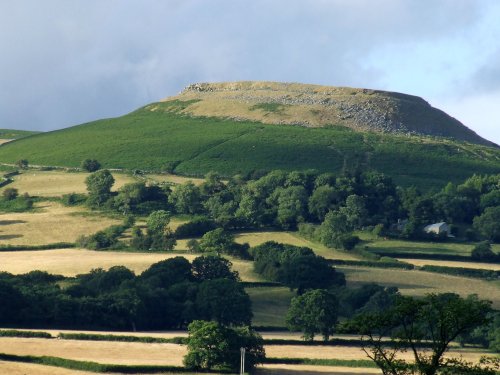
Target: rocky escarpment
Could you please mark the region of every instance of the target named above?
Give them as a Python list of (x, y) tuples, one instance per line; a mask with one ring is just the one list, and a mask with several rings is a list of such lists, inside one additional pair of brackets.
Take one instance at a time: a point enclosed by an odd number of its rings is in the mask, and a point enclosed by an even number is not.
[(360, 131), (373, 131), (378, 132), (448, 137), (473, 143), (494, 146), (494, 144), (482, 138), (457, 120), (438, 109), (434, 108), (422, 98), (405, 94), (376, 90), (287, 83), (263, 82), (231, 82), (229, 83), (197, 83), (188, 86), (177, 96), (164, 99), (163, 102), (186, 102), (190, 104), (182, 108), (181, 112), (195, 116), (211, 116), (229, 118), (239, 120), (251, 120), (274, 124), (291, 124), (312, 127), (319, 127), (331, 125), (341, 125)]

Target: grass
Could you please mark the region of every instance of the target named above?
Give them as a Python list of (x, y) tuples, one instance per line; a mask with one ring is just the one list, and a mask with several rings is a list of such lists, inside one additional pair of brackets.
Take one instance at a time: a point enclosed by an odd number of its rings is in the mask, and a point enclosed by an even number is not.
[(243, 243), (247, 242), (251, 247), (256, 246), (268, 241), (274, 241), (280, 243), (289, 244), (297, 246), (303, 246), (308, 247), (314, 250), (316, 254), (320, 255), (328, 259), (338, 259), (353, 260), (357, 258), (347, 252), (341, 251), (334, 249), (328, 248), (318, 243), (310, 241), (299, 236), (298, 233), (293, 232), (271, 231), (257, 231), (255, 232), (241, 233), (237, 234), (235, 240), (239, 243)]
[(11, 129), (0, 129), (0, 139), (5, 140), (9, 140), (23, 138), (32, 135), (40, 133), (41, 132), (35, 131), (30, 131)]
[(426, 265), (438, 266), (453, 267), (462, 267), (475, 269), (500, 271), (500, 264), (488, 263), (471, 262), (451, 261), (437, 260), (415, 259), (401, 259), (401, 261), (412, 264), (419, 267)]
[(252, 309), (254, 316), (252, 321), (253, 325), (263, 327), (285, 327), (285, 316), (290, 304), (291, 299), (296, 295), (285, 287), (257, 287), (255, 288), (245, 288), (250, 297), (252, 302)]
[(115, 224), (120, 224), (119, 220), (104, 217), (94, 213), (90, 215), (79, 215), (86, 212), (84, 208), (78, 207), (65, 207), (58, 203), (47, 201), (43, 201), (35, 204), (36, 212), (0, 214), (0, 243), (4, 245), (42, 245), (63, 242), (74, 242), (80, 236), (85, 234), (87, 235)]
[[(71, 193), (87, 193), (85, 180), (89, 173), (70, 173), (62, 171), (45, 171), (29, 170), (13, 177), (14, 181), (6, 187), (11, 188), (17, 188), (20, 194), (28, 193), (30, 196), (51, 197), (56, 197)], [(117, 190), (125, 184), (136, 181), (132, 176), (121, 173), (112, 173), (115, 180), (113, 190)]]
[(12, 163), (24, 157), (34, 164), (43, 165), (77, 167), (84, 158), (97, 158), (105, 167), (161, 171), (174, 169), (177, 174), (198, 176), (214, 170), (225, 176), (264, 169), (303, 170), (313, 168), (320, 171), (339, 172), (346, 165), (353, 168), (357, 166), (380, 171), (393, 176), (396, 182), (406, 185), (416, 184), (425, 189), (463, 180), (474, 173), (494, 173), (500, 171), (500, 150), (488, 147), (453, 142), (448, 140), (369, 133), (360, 133), (341, 127), (313, 128), (285, 125), (264, 125), (258, 122), (226, 120), (214, 118), (196, 118), (169, 112), (167, 103), (155, 103), (118, 118), (102, 120), (65, 129), (36, 135), (0, 146), (0, 160)]
[(500, 308), (500, 281), (487, 281), (447, 275), (416, 270), (403, 270), (391, 269), (391, 270), (375, 268), (344, 266), (336, 266), (337, 269), (345, 273), (348, 286), (357, 286), (363, 284), (374, 282), (385, 286), (397, 286), (403, 295), (422, 296), (428, 293), (438, 293), (453, 292), (465, 296), (472, 294), (478, 294), (479, 298), (483, 299), (492, 300), (494, 308)]

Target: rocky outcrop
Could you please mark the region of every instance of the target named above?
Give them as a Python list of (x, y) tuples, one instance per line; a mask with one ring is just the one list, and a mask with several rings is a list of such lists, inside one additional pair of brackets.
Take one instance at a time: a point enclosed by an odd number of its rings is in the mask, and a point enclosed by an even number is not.
[(250, 120), (276, 124), (290, 124), (317, 127), (333, 125), (345, 126), (356, 130), (417, 135), (448, 137), (469, 142), (491, 146), (497, 146), (482, 138), (457, 120), (432, 106), (420, 97), (399, 93), (375, 90), (300, 84), (294, 83), (259, 82), (249, 81), (245, 82), (211, 83), (197, 83), (189, 85), (177, 96), (164, 99), (165, 102), (176, 100), (194, 102), (182, 110), (184, 113), (196, 116), (210, 116), (230, 118), (236, 120)]

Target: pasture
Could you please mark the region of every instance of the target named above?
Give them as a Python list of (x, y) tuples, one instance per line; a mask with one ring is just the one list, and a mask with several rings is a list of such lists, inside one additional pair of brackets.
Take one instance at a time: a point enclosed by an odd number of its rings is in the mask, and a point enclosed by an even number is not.
[(296, 233), (292, 232), (272, 231), (260, 231), (254, 232), (238, 233), (235, 238), (235, 241), (239, 243), (243, 243), (247, 242), (252, 247), (259, 245), (265, 242), (270, 241), (298, 246), (311, 248), (316, 254), (328, 259), (339, 259), (352, 260), (357, 258), (347, 252), (335, 249), (329, 248), (321, 244), (310, 241), (301, 237)]
[(59, 203), (47, 201), (35, 203), (36, 212), (32, 212), (12, 213), (0, 214), (0, 244), (19, 245), (41, 245), (62, 242), (74, 242), (80, 235), (87, 235), (115, 224), (119, 224), (121, 220), (109, 218), (95, 213), (91, 215), (87, 215), (85, 209), (81, 207), (66, 207)]
[(446, 275), (415, 270), (382, 269), (378, 268), (343, 266), (336, 266), (340, 271), (345, 273), (348, 286), (355, 286), (368, 283), (377, 283), (381, 285), (398, 287), (402, 294), (417, 296), (422, 296), (428, 293), (439, 293), (454, 292), (464, 297), (471, 294), (478, 294), (479, 298), (483, 299), (492, 300), (494, 308), (500, 308), (500, 281), (489, 281)]
[(471, 262), (454, 261), (436, 260), (411, 259), (410, 259), (400, 259), (400, 260), (414, 265), (420, 267), (426, 265), (442, 266), (451, 267), (460, 267), (476, 269), (492, 270), (496, 270), (496, 271), (500, 270), (500, 264), (489, 263)]
[[(27, 170), (13, 177), (14, 182), (1, 189), (10, 188), (17, 188), (20, 194), (28, 193), (30, 196), (49, 197), (56, 197), (71, 193), (87, 193), (85, 181), (89, 173), (80, 172), (49, 171)], [(112, 190), (117, 190), (125, 184), (136, 181), (134, 177), (127, 174), (114, 172), (113, 176), (115, 180)]]

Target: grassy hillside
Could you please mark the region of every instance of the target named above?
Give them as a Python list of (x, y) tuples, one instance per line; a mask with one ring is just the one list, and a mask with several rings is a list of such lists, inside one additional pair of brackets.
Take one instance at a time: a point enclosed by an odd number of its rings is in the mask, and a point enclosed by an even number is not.
[(40, 132), (34, 131), (17, 130), (13, 129), (0, 129), (0, 139), (17, 139), (29, 136), (34, 134), (38, 134)]
[(284, 125), (269, 125), (256, 122), (227, 120), (216, 118), (191, 117), (177, 113), (196, 102), (182, 102), (178, 101), (152, 104), (122, 117), (97, 121), (57, 131), (38, 134), (0, 146), (0, 162), (13, 163), (22, 158), (29, 160), (30, 164), (77, 167), (84, 158), (97, 158), (105, 167), (161, 171), (172, 170), (179, 174), (200, 175), (210, 171), (216, 171), (224, 175), (231, 175), (236, 173), (275, 169), (296, 170), (313, 168), (322, 171), (340, 172), (344, 168), (374, 169), (391, 175), (399, 183), (405, 185), (414, 184), (423, 187), (441, 186), (449, 181), (460, 181), (475, 173), (498, 173), (500, 169), (500, 149), (437, 138), (358, 132), (344, 127), (334, 126), (318, 128)]

